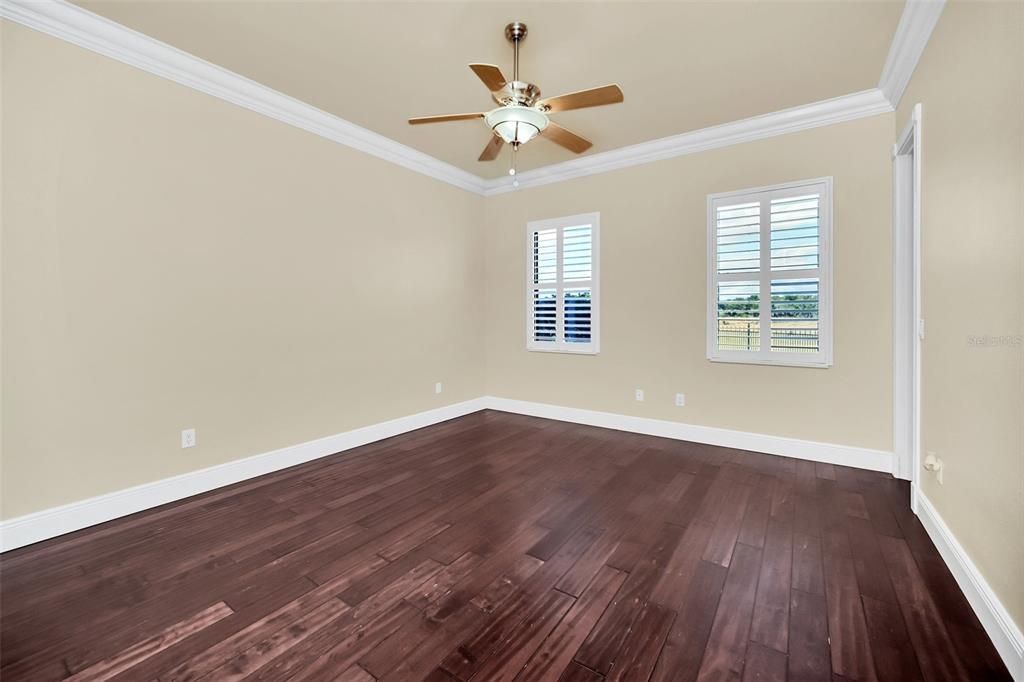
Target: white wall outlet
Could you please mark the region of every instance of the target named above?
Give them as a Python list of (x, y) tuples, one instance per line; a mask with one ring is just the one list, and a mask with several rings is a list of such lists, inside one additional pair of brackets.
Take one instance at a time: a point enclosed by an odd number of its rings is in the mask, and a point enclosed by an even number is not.
[(193, 428), (184, 430), (181, 433), (181, 448), (190, 448), (196, 446), (196, 430)]
[(635, 400), (638, 401), (644, 401), (645, 397), (643, 389), (636, 389), (635, 392)]
[(442, 382), (436, 382), (435, 385), (435, 394), (441, 394), (443, 390), (443, 386)]
[(944, 462), (936, 456), (934, 452), (928, 452), (923, 463), (923, 468), (928, 471), (933, 472), (936, 476), (938, 482), (941, 486), (944, 481)]
[(685, 407), (685, 394), (681, 393), (677, 393), (675, 396), (675, 405), (678, 407)]

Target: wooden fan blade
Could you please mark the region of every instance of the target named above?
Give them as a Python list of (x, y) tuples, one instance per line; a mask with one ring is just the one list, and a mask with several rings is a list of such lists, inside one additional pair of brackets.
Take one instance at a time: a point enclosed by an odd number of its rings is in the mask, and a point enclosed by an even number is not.
[(504, 140), (496, 135), (492, 135), (492, 138), (485, 147), (479, 157), (477, 161), (492, 161), (498, 156), (504, 144)]
[(538, 101), (538, 107), (547, 112), (558, 112), (623, 102), (624, 96), (617, 83), (605, 86), (579, 91)]
[(506, 84), (506, 80), (499, 67), (488, 64), (469, 64), (469, 66), (491, 92), (495, 92), (499, 90)]
[(549, 121), (548, 125), (541, 133), (542, 136), (561, 146), (577, 154), (581, 153), (592, 147), (592, 143), (588, 140), (554, 123)]
[(478, 119), (484, 117), (484, 113), (466, 113), (464, 114), (455, 114), (428, 116), (411, 118), (408, 121), (410, 125), (451, 121), (456, 121)]

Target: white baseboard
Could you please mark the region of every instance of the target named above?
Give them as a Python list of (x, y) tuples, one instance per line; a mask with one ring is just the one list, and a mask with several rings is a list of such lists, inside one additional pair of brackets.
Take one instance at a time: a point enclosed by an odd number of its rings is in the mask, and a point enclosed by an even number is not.
[(656, 436), (786, 456), (795, 458), (892, 473), (894, 456), (891, 452), (769, 435), (641, 417), (488, 396), (484, 401), (487, 408), (522, 414)]
[(1017, 682), (1024, 682), (1024, 635), (928, 498), (922, 491), (918, 490), (917, 497), (919, 518), (979, 619), (1013, 678)]
[(10, 550), (242, 481), (474, 412), (484, 408), (484, 399), (477, 398), (291, 446), (76, 502), (0, 522), (0, 551)]

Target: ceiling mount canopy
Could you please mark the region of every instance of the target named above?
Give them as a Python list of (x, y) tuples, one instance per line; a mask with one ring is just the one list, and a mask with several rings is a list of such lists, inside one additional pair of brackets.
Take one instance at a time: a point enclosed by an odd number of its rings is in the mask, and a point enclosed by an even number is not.
[[(519, 79), (519, 46), (528, 34), (527, 26), (521, 22), (512, 22), (505, 27), (505, 37), (513, 46), (513, 77), (511, 81), (506, 79), (499, 67), (494, 65), (474, 63), (468, 66), (490, 91), (493, 100), (500, 106), (487, 112), (419, 117), (408, 119), (411, 125), (451, 121), (483, 119), (494, 136), (479, 157), (479, 161), (490, 161), (496, 158), (502, 146), (508, 144), (514, 151), (536, 137), (541, 136), (577, 154), (584, 152), (593, 145), (590, 141), (555, 124), (549, 118), (547, 114), (622, 102), (625, 97), (617, 84), (611, 84), (545, 99), (541, 99), (541, 89), (536, 85)], [(514, 162), (509, 174), (514, 174)]]

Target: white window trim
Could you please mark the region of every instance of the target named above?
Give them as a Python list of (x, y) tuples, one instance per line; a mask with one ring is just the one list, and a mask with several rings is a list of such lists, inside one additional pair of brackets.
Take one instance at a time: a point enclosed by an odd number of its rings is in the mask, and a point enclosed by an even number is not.
[[(707, 300), (706, 323), (707, 357), (710, 361), (720, 362), (797, 367), (826, 368), (833, 365), (833, 256), (832, 252), (833, 218), (833, 180), (831, 176), (708, 195), (707, 202)], [(822, 186), (820, 203), (821, 217), (819, 225), (819, 266), (817, 270), (819, 281), (819, 339), (820, 351), (811, 358), (797, 354), (771, 353), (770, 343), (763, 343), (759, 351), (723, 351), (718, 349), (717, 336), (717, 293), (719, 277), (717, 270), (717, 236), (715, 216), (715, 206), (720, 200), (766, 193), (776, 198), (791, 193), (799, 193), (812, 186)], [(759, 279), (761, 298), (760, 314), (762, 327), (771, 314), (771, 305), (762, 305), (766, 299), (770, 301), (770, 284), (772, 277), (770, 267), (770, 248), (765, 249), (766, 232), (771, 230), (761, 221), (761, 266), (757, 273), (744, 273), (748, 279)]]
[[(526, 275), (525, 282), (526, 330), (527, 350), (533, 351), (591, 355), (599, 354), (600, 348), (600, 214), (595, 212), (528, 222), (526, 230)], [(563, 311), (559, 309), (556, 337), (559, 340), (551, 342), (533, 340), (533, 289), (538, 286), (533, 281), (533, 252), (531, 235), (537, 231), (556, 228), (572, 227), (586, 224), (591, 225), (592, 253), (592, 278), (589, 283), (583, 282), (571, 282), (567, 285), (561, 280), (561, 262), (562, 240), (560, 233), (557, 242), (557, 259), (559, 275), (554, 285), (544, 285), (544, 288), (557, 288), (560, 307), (562, 300), (562, 293), (565, 288), (576, 288), (580, 286), (589, 286), (591, 290), (591, 341), (585, 344), (565, 342), (562, 338), (563, 326)]]

